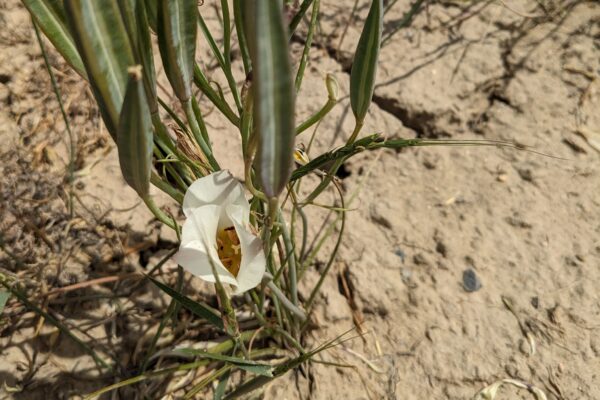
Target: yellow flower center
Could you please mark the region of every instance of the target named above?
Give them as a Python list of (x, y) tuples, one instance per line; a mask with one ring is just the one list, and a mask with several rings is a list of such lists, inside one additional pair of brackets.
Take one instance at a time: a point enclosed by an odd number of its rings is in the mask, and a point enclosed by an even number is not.
[(239, 239), (234, 227), (233, 226), (217, 231), (217, 250), (219, 258), (227, 270), (235, 277), (238, 275), (241, 262), (241, 251)]

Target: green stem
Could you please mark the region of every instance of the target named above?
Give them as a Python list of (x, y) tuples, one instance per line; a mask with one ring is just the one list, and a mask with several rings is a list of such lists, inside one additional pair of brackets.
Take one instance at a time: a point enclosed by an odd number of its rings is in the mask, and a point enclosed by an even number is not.
[(233, 124), (237, 127), (240, 122), (239, 117), (235, 115), (235, 114), (228, 104), (222, 99), (212, 87), (208, 81), (208, 80), (197, 64), (196, 64), (194, 68), (194, 81), (196, 85), (223, 114)]
[[(227, 81), (236, 105), (240, 114), (242, 108), (239, 94), (237, 86), (231, 70), (231, 66), (225, 57), (229, 58), (229, 55), (224, 56), (220, 51), (212, 35), (200, 13), (198, 13), (198, 23), (200, 28), (207, 40), (211, 49), (219, 64), (225, 76)], [(228, 14), (228, 7), (227, 9), (227, 16)], [(229, 25), (228, 27), (225, 29), (229, 29)]]
[(333, 108), (337, 102), (336, 100), (328, 100), (323, 106), (323, 107), (298, 126), (297, 125), (295, 133), (297, 136), (315, 124), (327, 115)]
[(291, 293), (291, 298), (292, 302), (296, 307), (298, 304), (297, 279), (296, 256), (295, 251), (292, 245), (289, 232), (286, 224), (280, 209), (278, 212), (279, 225), (281, 229), (285, 250), (287, 256), (287, 260), (289, 268), (289, 278), (290, 284), (289, 288)]
[(177, 230), (175, 221), (161, 210), (156, 204), (150, 195), (147, 195), (142, 198), (145, 203), (150, 210), (155, 216), (157, 219), (174, 230)]
[(320, 277), (317, 283), (313, 289), (306, 304), (306, 308), (310, 311), (315, 298), (319, 291), (323, 283), (325, 278), (334, 262), (338, 252), (341, 244), (346, 221), (345, 214), (345, 203), (343, 195), (341, 190), (338, 185), (334, 185), (338, 191), (340, 199), (341, 205), (341, 218), (340, 233), (337, 241), (326, 266), (322, 272)]
[(313, 37), (318, 17), (320, 4), (320, 0), (314, 0), (312, 11), (311, 20), (308, 31), (303, 51), (299, 65), (295, 80), (295, 86), (296, 92), (299, 92), (307, 63), (309, 54), (312, 44)]
[(248, 50), (247, 43), (244, 30), (241, 7), (241, 0), (233, 0), (234, 16), (236, 30), (238, 39), (238, 43), (242, 57), (244, 69), (246, 76), (248, 75), (251, 69), (250, 55)]
[(306, 315), (304, 311), (290, 301), (280, 289), (276, 286), (272, 280), (272, 276), (267, 272), (262, 280), (267, 280), (267, 286), (273, 293), (285, 308), (300, 319), (303, 323), (306, 319)]
[(306, 13), (308, 9), (314, 0), (304, 0), (301, 5), (299, 10), (294, 16), (291, 21), (289, 25), (289, 32), (290, 38), (294, 33), (302, 19)]
[(202, 151), (206, 156), (211, 167), (215, 171), (221, 170), (220, 169), (219, 165), (215, 159), (210, 148), (205, 141), (201, 131), (197, 120), (195, 115), (193, 111), (192, 102), (189, 100), (182, 104), (191, 129), (193, 135), (195, 139), (199, 145)]
[(207, 146), (212, 153), (212, 147), (209, 136), (207, 128), (198, 103), (195, 97), (192, 97), (192, 108), (195, 116), (198, 123), (199, 128)]
[(151, 183), (162, 191), (167, 194), (176, 201), (182, 205), (184, 196), (181, 192), (159, 177), (156, 173), (152, 172), (151, 175)]

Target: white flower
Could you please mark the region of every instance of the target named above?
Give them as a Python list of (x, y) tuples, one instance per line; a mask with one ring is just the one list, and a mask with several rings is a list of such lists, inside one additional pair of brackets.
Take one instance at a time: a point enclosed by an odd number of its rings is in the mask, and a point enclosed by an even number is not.
[(227, 171), (218, 171), (195, 181), (188, 189), (183, 200), (183, 211), (186, 217), (182, 230), (181, 246), (174, 257), (175, 261), (190, 273), (210, 282), (215, 282), (211, 261), (221, 282), (235, 286), (235, 293), (242, 293), (257, 286), (260, 282), (265, 272), (266, 261), (262, 246), (262, 241), (251, 231), (249, 222), (250, 206), (244, 195), (244, 187)]

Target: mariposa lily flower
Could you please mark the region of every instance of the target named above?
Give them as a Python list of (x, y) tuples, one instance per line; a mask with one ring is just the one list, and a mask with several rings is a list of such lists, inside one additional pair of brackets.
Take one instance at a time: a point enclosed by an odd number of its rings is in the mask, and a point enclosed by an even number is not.
[(260, 282), (265, 272), (266, 261), (261, 240), (253, 231), (249, 223), (250, 207), (245, 197), (243, 186), (227, 171), (218, 171), (195, 181), (187, 190), (183, 203), (183, 211), (186, 217), (182, 230), (181, 245), (173, 259), (186, 270), (204, 280), (215, 283), (214, 267), (221, 282), (232, 285), (237, 295), (257, 286)]

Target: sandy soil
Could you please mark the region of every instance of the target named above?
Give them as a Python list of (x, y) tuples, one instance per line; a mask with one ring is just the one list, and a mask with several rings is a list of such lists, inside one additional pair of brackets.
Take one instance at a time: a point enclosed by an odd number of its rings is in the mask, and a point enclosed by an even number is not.
[[(538, 387), (551, 399), (600, 399), (600, 212), (600, 113), (600, 4), (590, 1), (548, 1), (462, 2), (430, 1), (409, 27), (398, 32), (383, 48), (377, 88), (365, 133), (381, 132), (390, 137), (408, 137), (506, 140), (554, 157), (510, 149), (474, 147), (426, 148), (363, 154), (349, 162), (343, 184), (348, 197), (357, 192), (340, 257), (319, 298), (316, 319), (320, 327), (310, 337), (312, 345), (337, 336), (362, 319), (367, 335), (321, 355), (324, 360), (355, 366), (347, 369), (315, 364), (308, 375), (290, 374), (270, 385), (260, 396), (266, 399), (470, 399), (483, 387), (505, 378), (516, 378)], [(52, 58), (76, 138), (74, 213), (69, 213), (66, 180), (68, 140), (27, 14), (16, 0), (2, 0), (0, 6), (0, 230), (5, 246), (19, 261), (0, 251), (0, 272), (16, 273), (49, 313), (70, 326), (101, 355), (119, 359), (119, 376), (129, 376), (154, 332), (168, 300), (151, 287), (122, 275), (154, 266), (175, 243), (175, 237), (157, 224), (120, 177), (116, 152), (100, 122), (88, 90), (53, 52)], [(0, 398), (74, 398), (115, 381), (112, 377), (98, 376), (92, 359), (49, 324), (44, 324), (18, 302), (11, 301), (0, 318)], [(326, 99), (323, 77), (332, 72), (339, 82), (341, 102), (318, 128), (314, 154), (343, 142), (353, 125), (347, 97), (350, 59), (367, 9), (363, 0), (359, 1), (358, 16), (343, 35), (353, 2), (324, 1), (322, 22), (298, 106), (300, 119), (318, 108)], [(208, 119), (220, 161), (239, 176), (241, 164), (225, 156), (240, 146), (236, 134), (213, 112)], [(52, 293), (69, 285), (105, 276), (118, 276), (120, 280), (75, 291)], [(385, 17), (388, 30), (410, 7), (410, 0), (398, 0)], [(190, 320), (182, 331), (169, 331), (168, 340), (193, 341), (200, 333)], [(504, 386), (496, 399), (535, 398), (528, 391)], [(482, 284), (475, 293), (464, 290), (463, 273), (470, 268)], [(206, 286), (191, 278), (186, 288), (191, 296), (204, 296)], [(164, 279), (173, 280), (173, 264), (166, 264)], [(124, 389), (113, 398), (135, 398)], [(318, 273), (311, 269), (306, 280), (314, 282)], [(322, 218), (323, 211), (311, 210), (313, 218)], [(296, 38), (293, 51), (297, 54), (301, 40)], [(160, 202), (177, 211), (166, 198)]]

